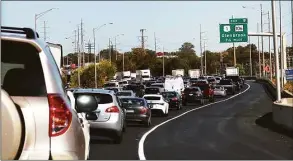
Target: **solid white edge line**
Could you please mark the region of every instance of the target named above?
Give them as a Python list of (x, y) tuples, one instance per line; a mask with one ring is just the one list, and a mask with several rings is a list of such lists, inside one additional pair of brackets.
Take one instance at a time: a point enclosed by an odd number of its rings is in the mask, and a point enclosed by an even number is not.
[(144, 143), (146, 139), (147, 136), (156, 129), (161, 126), (165, 124), (182, 116), (193, 111), (195, 111), (201, 109), (210, 105), (216, 104), (227, 101), (231, 99), (244, 93), (250, 89), (250, 85), (246, 83), (245, 83), (248, 87), (248, 88), (241, 92), (226, 99), (222, 100), (212, 103), (207, 104), (194, 109), (192, 109), (181, 114), (175, 117), (169, 119), (157, 125), (145, 133), (144, 134), (141, 138), (139, 142), (138, 151), (139, 160), (146, 160), (146, 158), (144, 152)]

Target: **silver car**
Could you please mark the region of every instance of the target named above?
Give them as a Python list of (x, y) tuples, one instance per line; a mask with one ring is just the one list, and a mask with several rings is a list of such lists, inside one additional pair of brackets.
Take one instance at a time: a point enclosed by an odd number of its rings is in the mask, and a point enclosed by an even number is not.
[(97, 116), (97, 120), (89, 120), (90, 126), (91, 136), (97, 134), (98, 136), (100, 135), (112, 138), (114, 142), (114, 143), (119, 144), (121, 143), (123, 136), (123, 131), (125, 131), (126, 125), (125, 121), (125, 117), (126, 113), (122, 106), (121, 102), (112, 90), (94, 89), (78, 89), (73, 92), (75, 97), (82, 95), (94, 95), (98, 103), (98, 106), (95, 111), (94, 111)]
[(131, 90), (123, 90), (121, 91), (116, 93), (116, 94), (118, 97), (123, 96), (137, 97), (136, 96), (136, 94)]
[[(43, 42), (35, 31), (29, 28), (25, 28), (5, 27), (1, 26), (1, 81), (2, 89), (1, 104), (5, 107), (16, 108), (18, 112), (19, 119), (5, 119), (9, 122), (1, 122), (10, 125), (9, 120), (19, 120), (12, 124), (21, 125), (17, 128), (10, 127), (2, 128), (1, 132), (2, 136), (2, 140), (7, 140), (7, 142), (2, 142), (2, 147), (6, 147), (18, 145), (12, 149), (6, 148), (2, 148), (2, 153), (7, 155), (2, 160), (11, 160), (15, 159), (24, 160), (83, 160), (88, 158), (85, 153), (86, 143), (81, 123), (78, 118), (77, 114), (71, 109), (69, 100), (63, 87), (59, 68), (60, 64), (56, 64), (56, 62), (47, 43)], [(14, 139), (19, 139), (20, 143), (18, 144)], [(16, 134), (22, 137), (12, 137)], [(11, 103), (15, 106), (10, 107)], [(13, 145), (8, 143), (14, 143)]]

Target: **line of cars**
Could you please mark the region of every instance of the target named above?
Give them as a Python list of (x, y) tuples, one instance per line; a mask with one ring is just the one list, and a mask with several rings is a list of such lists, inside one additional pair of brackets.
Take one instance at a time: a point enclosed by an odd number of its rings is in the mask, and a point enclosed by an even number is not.
[[(194, 93), (186, 91), (182, 78), (168, 79), (163, 77), (143, 83), (131, 83), (126, 81), (118, 82), (111, 82), (102, 89), (72, 89), (64, 90), (64, 86), (61, 79), (60, 70), (62, 63), (62, 45), (60, 52), (54, 53), (57, 51), (51, 49), (50, 43), (43, 42), (35, 31), (29, 28), (5, 27), (1, 26), (1, 74), (2, 142), (2, 160), (18, 159), (23, 160), (29, 159), (44, 160), (86, 160), (89, 156), (89, 144), (91, 136), (99, 135), (110, 137), (114, 143), (118, 144), (122, 142), (124, 133), (127, 129), (127, 122), (139, 122), (146, 127), (151, 127), (151, 122), (152, 114), (157, 113), (163, 116), (168, 116), (169, 109), (173, 108), (180, 110), (190, 97), (184, 97)], [(219, 84), (228, 90), (232, 84), (233, 91), (236, 85), (231, 81), (221, 83), (222, 79)], [(200, 95), (200, 86), (195, 93)], [(212, 90), (206, 90), (209, 97)], [(238, 78), (234, 78), (235, 82), (238, 82)]]

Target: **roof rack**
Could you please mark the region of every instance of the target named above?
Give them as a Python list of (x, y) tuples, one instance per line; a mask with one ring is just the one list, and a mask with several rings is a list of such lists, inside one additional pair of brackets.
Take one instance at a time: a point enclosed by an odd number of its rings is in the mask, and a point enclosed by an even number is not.
[(1, 32), (10, 33), (21, 34), (25, 34), (26, 36), (26, 38), (30, 39), (34, 39), (39, 38), (39, 34), (32, 29), (30, 28), (25, 28), (13, 27), (1, 26)]

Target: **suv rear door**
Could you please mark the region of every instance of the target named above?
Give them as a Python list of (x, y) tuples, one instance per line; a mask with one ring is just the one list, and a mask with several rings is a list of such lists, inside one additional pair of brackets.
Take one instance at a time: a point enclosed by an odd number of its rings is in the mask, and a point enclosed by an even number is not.
[[(2, 48), (1, 51), (2, 52), (1, 59), (1, 74), (3, 89), (9, 94), (16, 105), (20, 107), (25, 121), (25, 129), (26, 133), (24, 141), (25, 141), (22, 153), (21, 154), (20, 159), (33, 159), (48, 160), (50, 151), (49, 122), (49, 107), (47, 95), (47, 91), (44, 76), (42, 64), (41, 62), (44, 57), (44, 53), (42, 52), (29, 42), (22, 42), (16, 39), (1, 37)], [(2, 71), (8, 68), (7, 67), (11, 68), (6, 71)], [(22, 65), (22, 69), (18, 67)], [(33, 151), (33, 153), (29, 152)]]

